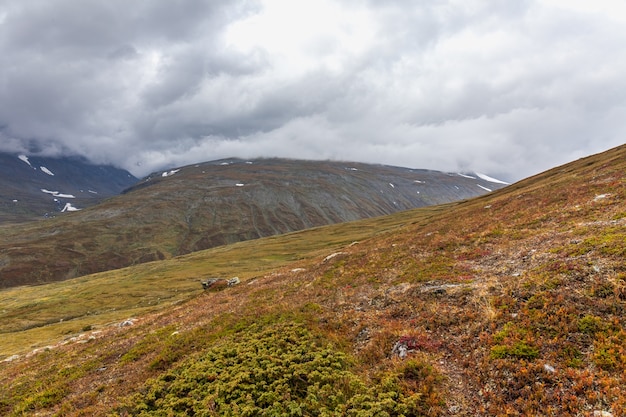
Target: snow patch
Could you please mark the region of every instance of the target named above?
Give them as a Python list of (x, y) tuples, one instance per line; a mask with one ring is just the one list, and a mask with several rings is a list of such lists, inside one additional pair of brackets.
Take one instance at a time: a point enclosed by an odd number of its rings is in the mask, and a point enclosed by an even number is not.
[(465, 178), (472, 179), (476, 179), (475, 177), (468, 175), (460, 173), (457, 173), (457, 175), (458, 175)]
[(388, 184), (393, 188), (395, 188), (395, 185), (391, 183)]
[(60, 198), (77, 198), (73, 195), (69, 194), (63, 194), (58, 191), (52, 191), (45, 189), (41, 189), (42, 192), (53, 195), (54, 196)]
[(241, 183), (237, 183), (237, 184), (234, 185), (238, 187), (242, 187), (246, 184)]
[(606, 193), (608, 194), (603, 194), (597, 195), (594, 197), (594, 201), (598, 201), (606, 198), (610, 196), (612, 194), (610, 194)]
[(484, 174), (476, 173), (477, 176), (482, 179), (489, 182), (502, 184), (507, 185), (511, 184), (491, 177)]
[(97, 194), (99, 193), (97, 192), (92, 190), (88, 190), (88, 193)]
[(55, 174), (49, 170), (49, 169), (44, 166), (40, 166), (41, 171), (51, 176), (54, 176)]
[(66, 203), (64, 207), (61, 211), (62, 212), (72, 212), (82, 210), (80, 209), (75, 207), (70, 203)]
[(166, 177), (171, 176), (175, 174), (180, 171), (180, 169), (177, 169), (168, 171), (162, 173), (162, 177)]
[(492, 190), (479, 184), (477, 184), (477, 186), (484, 190), (489, 191), (487, 192), (492, 192)]
[[(31, 162), (30, 164), (29, 158), (25, 155), (19, 155), (18, 158), (32, 167)], [(35, 169), (34, 166), (33, 168)]]

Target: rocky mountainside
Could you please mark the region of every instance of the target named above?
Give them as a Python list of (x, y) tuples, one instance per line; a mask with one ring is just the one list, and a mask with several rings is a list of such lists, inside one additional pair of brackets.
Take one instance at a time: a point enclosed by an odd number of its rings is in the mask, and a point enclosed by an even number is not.
[[(122, 416), (135, 415), (191, 415), (466, 416), (589, 416), (612, 417), (626, 415), (626, 165), (626, 145), (554, 169), (483, 196), (461, 202), (400, 212), (392, 215), (233, 244), (175, 258), (41, 286), (0, 290), (0, 415)], [(236, 277), (241, 284), (202, 290), (200, 280)]]
[(153, 174), (126, 190), (124, 194), (91, 208), (43, 222), (5, 227), (0, 245), (0, 287), (48, 282), (160, 259), (231, 243), (331, 224), (384, 215), (412, 208), (455, 201), (482, 194), (505, 185), (484, 175), (451, 174), (442, 172), (352, 163), (301, 161), (278, 159), (253, 160), (249, 161), (230, 159), (188, 166)]
[(0, 153), (0, 224), (11, 222), (21, 222), (55, 216), (63, 212), (74, 211), (95, 205), (107, 198), (119, 194), (123, 190), (137, 182), (136, 178), (126, 171), (109, 166), (91, 164), (80, 158), (52, 158)]

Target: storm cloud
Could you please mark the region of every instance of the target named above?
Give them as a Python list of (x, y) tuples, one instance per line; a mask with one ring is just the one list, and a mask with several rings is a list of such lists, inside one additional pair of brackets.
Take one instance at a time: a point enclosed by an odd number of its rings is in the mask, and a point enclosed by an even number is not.
[(452, 171), (477, 171), (514, 181), (568, 161), (621, 144), (626, 130), (626, 56), (622, 52), (626, 39), (626, 12), (618, 1), (522, 0), (516, 2), (465, 0), (420, 1), (302, 0), (219, 1), (213, 0), (134, 1), (110, 0), (3, 0), (0, 4), (0, 150), (49, 155), (78, 154), (98, 163), (112, 163), (141, 176), (155, 170), (224, 157), (283, 157), (359, 161)]

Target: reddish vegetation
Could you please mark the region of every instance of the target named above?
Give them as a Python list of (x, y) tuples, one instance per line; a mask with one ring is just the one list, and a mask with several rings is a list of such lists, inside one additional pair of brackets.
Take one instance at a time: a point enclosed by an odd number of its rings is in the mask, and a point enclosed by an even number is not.
[[(563, 415), (626, 415), (626, 299), (626, 147), (622, 147), (566, 165), (485, 196), (436, 211), (428, 218), (416, 215), (414, 222), (382, 236), (343, 248), (340, 256), (304, 261), (223, 291), (207, 294), (170, 310), (143, 318), (134, 327), (109, 329), (91, 343), (70, 345), (2, 365), (0, 409), (9, 414), (16, 405), (9, 398), (38, 391), (62, 371), (73, 376), (47, 405), (40, 397), (31, 409), (42, 413), (66, 415), (104, 415), (129, 393), (140, 391), (146, 378), (153, 377), (208, 347), (226, 330), (243, 322), (281, 314), (292, 314), (354, 356), (359, 374), (366, 379), (394, 369), (402, 374), (405, 392), (421, 392), (431, 415), (481, 416)], [(410, 370), (404, 365), (409, 358), (432, 367), (432, 371)], [(397, 342), (408, 348), (404, 360), (392, 353)], [(174, 332), (185, 342), (171, 342)]]

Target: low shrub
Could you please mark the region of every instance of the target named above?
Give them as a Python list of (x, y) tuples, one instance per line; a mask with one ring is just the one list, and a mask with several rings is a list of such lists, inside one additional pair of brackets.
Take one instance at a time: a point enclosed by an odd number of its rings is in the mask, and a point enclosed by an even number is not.
[(524, 342), (520, 341), (511, 346), (503, 345), (496, 345), (491, 348), (490, 357), (493, 359), (501, 359), (508, 358), (532, 360), (539, 356), (539, 350), (535, 347)]
[(428, 390), (405, 392), (402, 381), (409, 378), (416, 387), (421, 376), (432, 378), (433, 371), (414, 364), (399, 373), (385, 373), (373, 384), (365, 384), (352, 370), (352, 363), (348, 356), (330, 346), (323, 346), (322, 339), (313, 335), (301, 325), (284, 323), (265, 326), (253, 325), (244, 331), (225, 338), (199, 356), (185, 361), (179, 366), (148, 382), (140, 394), (133, 395), (116, 412), (120, 415), (159, 416), (296, 416), (301, 415), (350, 416), (379, 415), (400, 416), (423, 415), (426, 407), (423, 392)]

